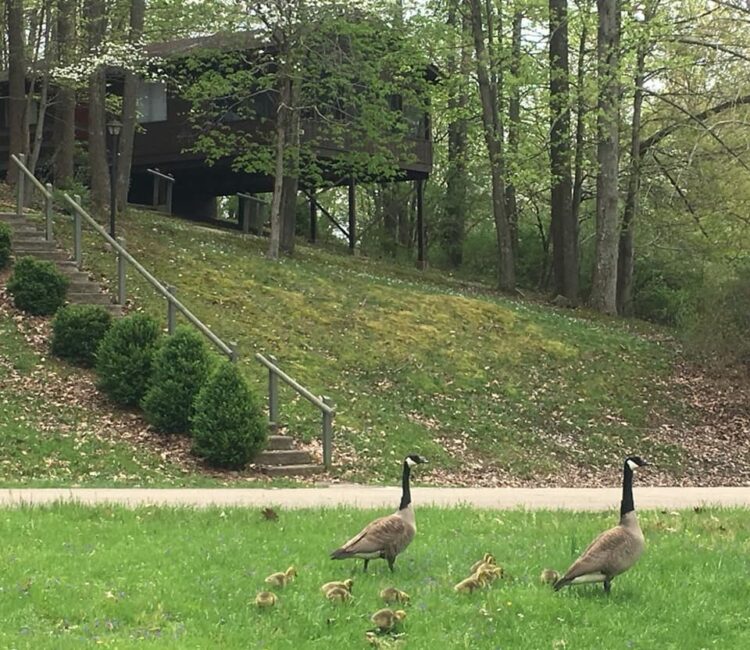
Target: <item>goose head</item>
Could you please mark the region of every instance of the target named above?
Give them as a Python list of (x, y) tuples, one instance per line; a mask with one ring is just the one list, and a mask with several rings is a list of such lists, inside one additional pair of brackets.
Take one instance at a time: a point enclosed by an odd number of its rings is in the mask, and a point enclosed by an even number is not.
[(639, 456), (628, 456), (625, 460), (625, 464), (631, 471), (635, 471), (637, 468), (642, 467), (650, 465)]
[(405, 458), (405, 462), (409, 467), (413, 467), (419, 464), (424, 464), (428, 462), (426, 459), (418, 454), (410, 454)]

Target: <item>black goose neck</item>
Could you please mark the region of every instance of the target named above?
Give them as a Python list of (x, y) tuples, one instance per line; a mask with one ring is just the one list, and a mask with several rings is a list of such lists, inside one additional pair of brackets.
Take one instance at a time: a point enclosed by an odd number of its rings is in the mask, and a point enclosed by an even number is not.
[(411, 468), (408, 462), (404, 461), (402, 479), (402, 496), (399, 510), (402, 510), (409, 506), (411, 502), (410, 485), (410, 476)]
[(620, 513), (621, 517), (630, 512), (634, 511), (635, 507), (634, 506), (632, 486), (633, 484), (633, 472), (626, 460), (624, 467), (623, 484), (623, 489)]

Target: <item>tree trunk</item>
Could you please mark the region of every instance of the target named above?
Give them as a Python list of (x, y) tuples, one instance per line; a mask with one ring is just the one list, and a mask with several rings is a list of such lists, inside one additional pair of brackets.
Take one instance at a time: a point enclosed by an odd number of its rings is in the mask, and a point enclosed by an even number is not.
[[(89, 96), (88, 113), (88, 146), (90, 173), (91, 199), (94, 210), (101, 212), (109, 201), (109, 169), (106, 142), (106, 112), (105, 105), (106, 83), (104, 67), (99, 66), (90, 76), (88, 87)], [(88, 37), (91, 56), (95, 56), (104, 38), (106, 23), (104, 0), (87, 0), (85, 10), (88, 21)]]
[(285, 163), (284, 159), (285, 149), (285, 139), (287, 131), (288, 108), (290, 93), (290, 81), (287, 75), (282, 74), (279, 79), (279, 106), (276, 117), (275, 138), (275, 154), (274, 187), (271, 206), (269, 247), (267, 253), (269, 259), (278, 259), (281, 239), (282, 219), (282, 197)]
[(300, 133), (300, 112), (297, 108), (299, 104), (300, 88), (300, 83), (298, 79), (292, 78), (289, 83), (289, 107), (285, 124), (285, 154), (284, 171), (282, 187), (281, 218), (282, 222), (280, 242), (280, 248), (285, 254), (290, 255), (294, 253), (296, 229), (296, 210), (299, 179)]
[(470, 11), (476, 58), (477, 74), (482, 107), (482, 117), (484, 134), (490, 162), (493, 213), (495, 223), (499, 258), (498, 277), (500, 290), (515, 292), (515, 272), (511, 231), (505, 211), (505, 203), (503, 141), (503, 128), (497, 101), (497, 90), (492, 87), (490, 74), (491, 64), (484, 41), (485, 37), (482, 22), (482, 12), (480, 0), (468, 0)]
[(580, 210), (582, 202), (584, 149), (585, 141), (585, 117), (586, 113), (585, 80), (585, 62), (586, 44), (588, 32), (585, 20), (582, 26), (578, 53), (577, 70), (576, 126), (574, 165), (574, 175), (572, 199), (572, 219), (575, 223), (578, 231), (580, 220)]
[[(134, 140), (137, 118), (136, 111), (138, 87), (138, 77), (133, 72), (127, 71), (125, 75), (122, 106), (122, 129), (119, 144), (118, 174), (117, 183), (117, 201), (118, 211), (122, 211), (126, 208), (130, 179)], [(136, 44), (141, 38), (143, 33), (145, 13), (145, 0), (131, 0), (129, 41)]]
[[(6, 0), (6, 16), (8, 36), (8, 48), (9, 68), (8, 72), (9, 88), (8, 117), (9, 139), (9, 154), (19, 154), (24, 153), (28, 135), (24, 132), (24, 120), (26, 88), (26, 64), (24, 35), (23, 0)], [(8, 183), (14, 184), (17, 180), (18, 168), (8, 159)]]
[[(513, 17), (512, 28), (511, 55), (509, 70), (511, 77), (511, 83), (508, 112), (508, 144), (509, 156), (511, 160), (517, 159), (520, 140), (520, 108), (521, 110), (519, 76), (521, 57), (521, 43), (523, 16), (522, 11), (516, 11)], [(506, 208), (508, 221), (510, 225), (513, 249), (515, 259), (518, 254), (518, 212), (516, 190), (512, 174), (510, 174), (506, 187), (505, 196)]]
[(618, 132), (620, 108), (618, 76), (620, 28), (620, 0), (597, 0), (598, 16), (598, 79), (599, 93), (597, 127), (598, 131), (597, 155), (599, 168), (597, 180), (595, 260), (592, 285), (591, 306), (602, 313), (615, 314), (617, 310), (616, 297), (618, 242), (618, 174), (619, 152)]
[[(53, 175), (55, 184), (62, 188), (69, 187), (74, 175), (75, 127), (75, 115), (76, 95), (75, 88), (63, 85), (58, 88), (56, 95), (55, 116), (53, 136), (55, 147), (53, 159)], [(57, 0), (57, 23), (56, 46), (58, 58), (58, 63), (62, 66), (70, 65), (75, 60), (75, 18), (76, 0)]]
[(554, 293), (564, 295), (573, 305), (578, 303), (578, 234), (577, 223), (573, 221), (572, 198), (569, 75), (568, 46), (568, 23), (567, 0), (549, 0), (549, 17), (550, 39), (549, 50), (550, 72), (550, 112), (551, 126), (550, 130), (551, 198), (551, 227), (553, 250)]
[[(630, 158), (627, 191), (619, 242), (617, 285), (617, 308), (620, 315), (633, 316), (634, 228), (635, 221), (638, 215), (641, 167), (641, 139), (640, 135), (643, 98), (643, 87), (645, 71), (646, 43), (641, 41), (638, 46), (634, 81), (633, 112), (631, 128)], [(644, 21), (649, 19), (648, 8)]]

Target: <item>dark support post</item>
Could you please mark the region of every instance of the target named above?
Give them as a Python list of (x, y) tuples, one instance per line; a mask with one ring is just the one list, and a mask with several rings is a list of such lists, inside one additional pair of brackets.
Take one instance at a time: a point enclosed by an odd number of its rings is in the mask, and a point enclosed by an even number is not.
[(416, 180), (417, 212), (417, 227), (418, 267), (422, 269), (425, 268), (424, 234), (423, 208), (424, 198), (424, 180), (420, 179)]
[(166, 185), (166, 210), (167, 214), (172, 214), (172, 203), (173, 189), (174, 181), (165, 181)]
[(119, 144), (119, 138), (122, 125), (118, 120), (112, 120), (107, 123), (107, 128), (110, 138), (110, 160), (111, 164), (110, 171), (110, 214), (109, 233), (112, 238), (116, 237), (115, 225), (117, 206), (116, 199), (117, 195)]
[(348, 189), (348, 218), (349, 250), (353, 253), (355, 248), (356, 236), (356, 198), (355, 189), (356, 187), (354, 179), (350, 179)]
[[(269, 368), (269, 420), (271, 428), (275, 431), (279, 426), (278, 401), (278, 377), (274, 371), (275, 370)], [(273, 356), (269, 355), (269, 359), (275, 366), (278, 360)]]
[(316, 191), (312, 190), (310, 196), (310, 243), (316, 243), (317, 233), (317, 204), (315, 196), (315, 192)]
[[(126, 299), (126, 259), (122, 253), (118, 252), (117, 255), (118, 290), (118, 295), (117, 304), (125, 307)], [(118, 236), (117, 241), (124, 249), (126, 245), (125, 239)]]
[[(174, 334), (176, 326), (176, 308), (174, 303), (170, 300), (167, 300), (167, 324), (168, 334), (170, 335)], [(171, 285), (166, 285), (166, 289), (171, 295), (175, 295), (176, 291), (175, 287)]]
[[(333, 415), (324, 411), (322, 415), (323, 460), (326, 471), (330, 471), (332, 464), (332, 425)], [(333, 402), (329, 397), (323, 396), (322, 401), (328, 406), (333, 406)]]

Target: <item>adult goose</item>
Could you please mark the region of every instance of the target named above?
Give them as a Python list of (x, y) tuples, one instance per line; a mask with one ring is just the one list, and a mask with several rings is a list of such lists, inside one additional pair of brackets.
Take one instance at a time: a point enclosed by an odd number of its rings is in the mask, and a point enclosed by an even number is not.
[(332, 559), (360, 558), (364, 560), (364, 571), (367, 571), (370, 559), (383, 558), (387, 560), (389, 568), (393, 571), (396, 558), (411, 542), (416, 532), (416, 526), (410, 491), (410, 476), (412, 467), (428, 462), (417, 454), (411, 454), (405, 458), (403, 465), (402, 480), (402, 497), (397, 513), (376, 519), (366, 526), (361, 532), (330, 554)]
[(623, 491), (620, 512), (620, 520), (618, 525), (600, 534), (554, 585), (555, 591), (572, 584), (603, 582), (605, 592), (609, 594), (612, 580), (632, 567), (640, 557), (645, 547), (644, 538), (636, 517), (632, 487), (634, 470), (649, 464), (638, 456), (626, 457), (624, 464)]

